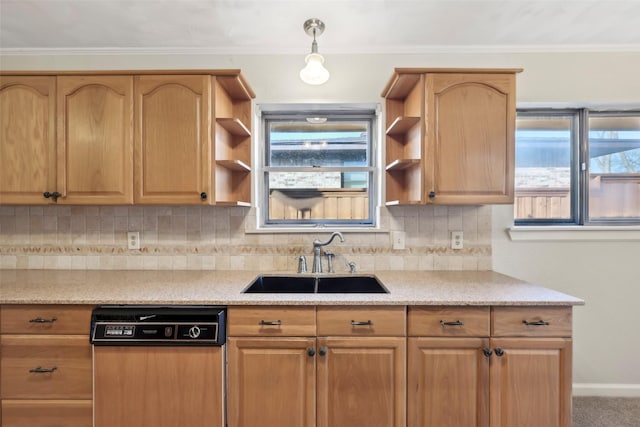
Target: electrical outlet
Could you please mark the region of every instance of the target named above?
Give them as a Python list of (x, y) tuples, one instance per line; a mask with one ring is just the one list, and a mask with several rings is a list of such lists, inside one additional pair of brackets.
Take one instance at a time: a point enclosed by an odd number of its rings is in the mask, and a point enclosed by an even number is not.
[(457, 250), (462, 249), (463, 249), (463, 232), (461, 231), (452, 231), (451, 234), (451, 249)]
[(140, 250), (140, 233), (138, 232), (128, 232), (127, 235), (127, 243), (128, 249), (133, 250)]
[(402, 231), (392, 231), (391, 233), (392, 245), (393, 249), (399, 250), (400, 249), (405, 249), (405, 241), (406, 233)]

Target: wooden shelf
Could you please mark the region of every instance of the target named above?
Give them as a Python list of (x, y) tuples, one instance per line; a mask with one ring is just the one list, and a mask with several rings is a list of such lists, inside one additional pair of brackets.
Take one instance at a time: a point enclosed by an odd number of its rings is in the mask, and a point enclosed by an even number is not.
[(215, 204), (219, 206), (232, 206), (247, 207), (251, 207), (251, 203), (250, 202), (238, 201), (216, 201)]
[(409, 129), (415, 125), (420, 122), (420, 117), (400, 116), (395, 119), (387, 129), (386, 132), (387, 135), (398, 135), (405, 134)]
[(406, 205), (420, 205), (423, 203), (419, 201), (403, 200), (393, 200), (385, 202), (386, 207), (387, 206)]
[(251, 167), (245, 163), (239, 160), (216, 160), (216, 164), (224, 167), (230, 170), (234, 171), (245, 172), (251, 172)]
[(240, 119), (236, 118), (216, 118), (216, 123), (220, 124), (221, 126), (229, 132), (234, 135), (247, 137), (252, 135), (251, 134), (250, 130), (244, 125)]
[(406, 169), (420, 165), (421, 161), (420, 159), (396, 159), (387, 165), (385, 168), (386, 171), (391, 171), (402, 170)]

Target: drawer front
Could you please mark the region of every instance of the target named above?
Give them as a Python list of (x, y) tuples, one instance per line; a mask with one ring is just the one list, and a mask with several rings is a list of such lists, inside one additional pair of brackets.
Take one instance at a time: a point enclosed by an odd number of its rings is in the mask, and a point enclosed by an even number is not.
[(84, 334), (89, 335), (92, 306), (82, 305), (3, 305), (0, 311), (0, 332), (4, 334)]
[(0, 351), (2, 355), (0, 366), (0, 391), (2, 399), (92, 399), (92, 351), (88, 336), (49, 336), (5, 335), (0, 338)]
[(228, 336), (316, 336), (316, 312), (314, 306), (303, 307), (285, 306), (266, 307), (256, 306), (249, 306), (245, 307), (228, 307), (227, 314)]
[(571, 337), (572, 331), (572, 311), (571, 307), (545, 307), (532, 306), (528, 307), (492, 307), (492, 336), (499, 337)]
[(406, 312), (404, 306), (368, 307), (341, 307), (319, 306), (317, 310), (318, 336), (405, 336), (406, 332)]
[(449, 307), (436, 306), (432, 307), (409, 307), (408, 312), (408, 336), (439, 337), (488, 337), (490, 332), (490, 311), (489, 307)]
[(92, 427), (93, 423), (92, 410), (92, 400), (2, 400), (2, 421), (0, 424), (4, 427), (56, 427), (60, 426), (69, 427)]

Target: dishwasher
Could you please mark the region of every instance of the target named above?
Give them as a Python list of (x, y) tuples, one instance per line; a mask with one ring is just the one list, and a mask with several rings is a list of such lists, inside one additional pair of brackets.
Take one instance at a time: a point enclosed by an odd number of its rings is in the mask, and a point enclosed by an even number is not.
[(93, 345), (94, 377), (94, 427), (223, 427), (225, 423), (224, 401), (225, 373), (225, 324), (226, 308), (217, 306), (161, 306), (139, 305), (110, 305), (97, 307), (92, 311), (90, 340)]

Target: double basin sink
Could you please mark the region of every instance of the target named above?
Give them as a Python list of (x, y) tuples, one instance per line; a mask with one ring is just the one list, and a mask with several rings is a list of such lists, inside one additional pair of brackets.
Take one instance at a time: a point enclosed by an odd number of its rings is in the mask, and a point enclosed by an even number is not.
[(318, 294), (337, 293), (389, 293), (386, 287), (373, 275), (320, 275), (316, 276), (302, 275), (297, 276), (291, 275), (260, 275), (246, 288), (241, 292), (246, 293), (314, 293)]

